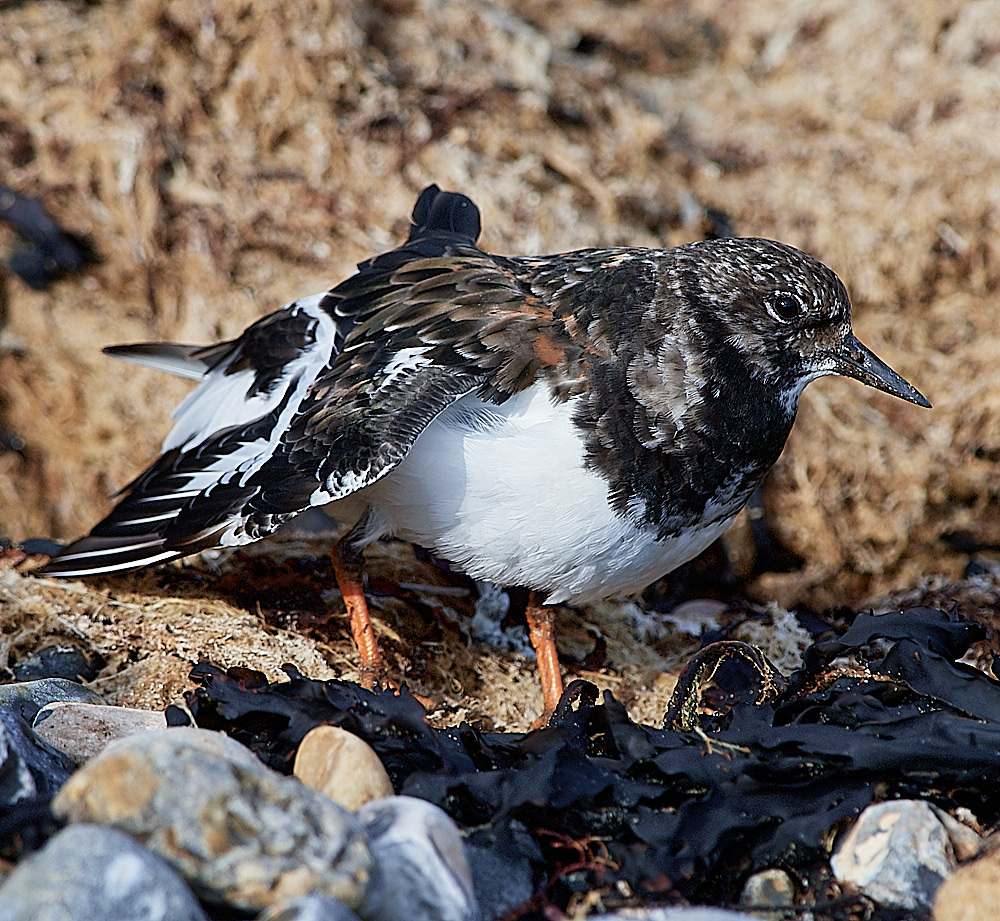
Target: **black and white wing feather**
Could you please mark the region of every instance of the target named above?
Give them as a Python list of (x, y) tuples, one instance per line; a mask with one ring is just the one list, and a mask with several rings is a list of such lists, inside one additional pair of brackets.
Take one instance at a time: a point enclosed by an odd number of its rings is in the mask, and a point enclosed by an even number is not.
[(499, 401), (531, 384), (542, 370), (571, 363), (580, 350), (568, 338), (562, 323), (542, 306), (515, 261), (489, 256), (476, 247), (480, 213), (467, 197), (429, 187), (418, 198), (409, 239), (403, 246), (361, 264), (358, 273), (327, 293), (299, 300), (251, 325), (238, 339), (207, 347), (149, 344), (111, 348), (115, 356), (203, 380), (174, 413), (176, 422), (157, 461), (123, 490), (117, 507), (86, 536), (68, 547), (41, 571), (49, 575), (78, 576), (153, 564), (212, 547), (241, 545), (263, 537), (306, 508), (342, 498), (376, 481), (399, 463), (422, 430), (445, 406), (471, 392)]
[(226, 527), (191, 532), (183, 523), (195, 508), (219, 507), (211, 497), (221, 488), (255, 473), (267, 460), (310, 385), (331, 360), (342, 337), (335, 320), (320, 307), (325, 294), (298, 300), (253, 325), (238, 339), (205, 348), (154, 342), (108, 349), (109, 354), (202, 381), (174, 412), (175, 425), (163, 443), (163, 454), (150, 468), (121, 490), (118, 506), (85, 537), (69, 546), (44, 569), (48, 575), (74, 576), (113, 571), (160, 562), (218, 543)]

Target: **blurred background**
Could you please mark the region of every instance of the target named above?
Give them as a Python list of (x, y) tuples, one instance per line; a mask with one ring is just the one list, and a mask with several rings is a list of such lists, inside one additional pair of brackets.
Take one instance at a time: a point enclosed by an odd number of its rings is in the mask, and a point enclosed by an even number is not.
[[(790, 572), (758, 575), (755, 593), (784, 603), (847, 604), (932, 577), (959, 575), (974, 549), (1000, 545), (1000, 333), (995, 300), (1000, 278), (1000, 3), (989, 0), (886, 0), (879, 2), (764, 0), (503, 0), (321, 0), (269, 3), (210, 0), (0, 0), (0, 306), (0, 538), (72, 538), (85, 532), (110, 507), (109, 497), (155, 456), (171, 411), (191, 384), (101, 356), (105, 344), (152, 338), (204, 343), (236, 335), (250, 322), (286, 302), (337, 284), (361, 260), (404, 238), (415, 195), (428, 182), (470, 194), (483, 210), (483, 248), (503, 253), (532, 254), (611, 244), (667, 246), (726, 232), (776, 238), (808, 251), (838, 271), (853, 295), (857, 335), (928, 396), (935, 408), (926, 412), (851, 382), (827, 378), (808, 387), (793, 435), (763, 494), (767, 520), (782, 546), (801, 560)], [(42, 203), (80, 257), (66, 261), (23, 221), (26, 202)], [(728, 538), (736, 566), (750, 567), (746, 524)]]

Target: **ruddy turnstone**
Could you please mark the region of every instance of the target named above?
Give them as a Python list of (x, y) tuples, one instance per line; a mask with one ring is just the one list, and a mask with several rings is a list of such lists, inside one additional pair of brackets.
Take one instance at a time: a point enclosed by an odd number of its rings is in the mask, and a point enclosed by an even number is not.
[(204, 347), (157, 343), (111, 347), (107, 353), (202, 381), (177, 409), (161, 457), (125, 488), (111, 514), (42, 569), (48, 576), (77, 577), (158, 563), (211, 548), (255, 542), (310, 506), (324, 506), (350, 529), (333, 548), (334, 566), (369, 685), (385, 677), (361, 585), (361, 548), (385, 534), (430, 548), (477, 579), (531, 589), (527, 620), (537, 657), (546, 712), (552, 712), (562, 691), (551, 605), (632, 594), (695, 556), (724, 531), (783, 449), (805, 385), (823, 375), (842, 374), (926, 408), (928, 401), (853, 336), (848, 293), (833, 271), (793, 247), (763, 239), (717, 239), (664, 250), (616, 247), (537, 257), (501, 257), (479, 250), (480, 212), (468, 197), (431, 186), (417, 199), (407, 242), (360, 265), (356, 274), (327, 292), (303, 298), (259, 320), (234, 340)]

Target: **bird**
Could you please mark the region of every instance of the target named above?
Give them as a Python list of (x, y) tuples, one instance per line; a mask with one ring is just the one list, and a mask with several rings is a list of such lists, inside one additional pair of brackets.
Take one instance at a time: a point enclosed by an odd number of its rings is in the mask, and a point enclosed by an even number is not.
[(159, 458), (119, 493), (117, 505), (88, 535), (68, 545), (39, 572), (53, 577), (80, 577), (152, 565), (214, 548), (241, 546), (264, 537), (310, 507), (323, 507), (346, 528), (330, 552), (359, 653), (361, 681), (380, 688), (387, 678), (364, 596), (363, 548), (386, 535), (412, 541), (478, 580), (529, 590), (527, 621), (539, 673), (545, 716), (554, 713), (564, 687), (555, 643), (554, 606), (634, 594), (697, 555), (724, 532), (784, 449), (805, 385), (824, 375), (843, 375), (922, 407), (931, 403), (853, 335), (849, 294), (833, 270), (789, 245), (762, 238), (725, 237), (660, 249), (616, 246), (537, 256), (501, 256), (480, 249), (481, 213), (470, 197), (429, 185), (417, 198), (406, 242), (359, 264), (356, 273), (325, 292), (302, 298), (254, 322), (237, 338), (207, 346), (149, 342), (105, 348), (107, 354), (200, 381), (177, 409)]

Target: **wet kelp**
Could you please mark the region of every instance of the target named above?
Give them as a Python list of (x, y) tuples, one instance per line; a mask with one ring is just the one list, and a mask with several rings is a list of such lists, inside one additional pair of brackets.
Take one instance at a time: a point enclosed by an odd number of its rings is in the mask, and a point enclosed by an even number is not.
[(573, 681), (548, 727), (524, 734), (486, 733), (469, 724), (437, 731), (425, 721), (422, 706), (407, 693), (374, 693), (341, 681), (314, 681), (289, 668), (289, 681), (270, 683), (258, 672), (200, 664), (191, 675), (202, 685), (187, 696), (190, 713), (199, 726), (227, 731), (278, 770), (289, 771), (298, 743), (311, 727), (323, 723), (342, 726), (366, 739), (380, 755), (398, 792), (422, 797), (443, 807), (469, 832), (469, 843), (511, 863), (511, 874), (530, 863), (538, 902), (581, 887), (644, 896), (681, 895), (693, 901), (732, 902), (748, 873), (778, 864), (806, 876), (825, 862), (836, 833), (872, 801), (903, 797), (925, 798), (945, 808), (966, 807), (988, 828), (1000, 815), (1000, 682), (959, 660), (985, 631), (955, 615), (924, 606), (885, 615), (860, 615), (842, 636), (822, 635), (807, 651), (804, 667), (784, 680), (754, 648), (729, 642), (708, 647), (688, 666), (662, 728), (636, 724), (608, 691), (600, 701), (593, 685)]

